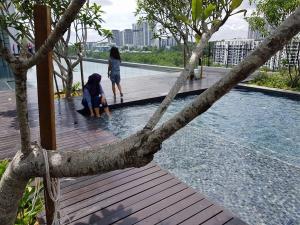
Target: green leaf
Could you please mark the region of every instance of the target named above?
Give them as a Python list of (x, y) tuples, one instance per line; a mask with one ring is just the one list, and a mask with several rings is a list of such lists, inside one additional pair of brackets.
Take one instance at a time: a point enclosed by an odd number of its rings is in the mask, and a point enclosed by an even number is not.
[(222, 21), (218, 19), (214, 19), (216, 20), (212, 21), (212, 23), (214, 26), (218, 26), (221, 22)]
[(186, 24), (191, 24), (191, 22), (186, 16), (182, 15), (178, 15), (177, 14), (176, 19), (181, 21), (185, 23)]
[(195, 21), (196, 21), (201, 18), (202, 12), (203, 3), (202, 0), (192, 0), (192, 20)]
[(201, 40), (201, 36), (197, 34), (196, 33), (195, 38), (197, 45), (200, 41)]
[(232, 2), (230, 6), (230, 8), (232, 11), (236, 9), (237, 8), (242, 4), (243, 0), (232, 0)]
[(205, 20), (212, 15), (212, 12), (216, 9), (216, 5), (211, 3), (210, 3), (204, 11), (204, 20)]

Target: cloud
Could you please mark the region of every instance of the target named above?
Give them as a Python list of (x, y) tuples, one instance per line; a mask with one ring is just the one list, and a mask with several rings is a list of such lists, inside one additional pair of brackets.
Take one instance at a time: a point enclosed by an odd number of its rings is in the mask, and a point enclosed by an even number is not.
[[(103, 10), (105, 11), (105, 15), (103, 17), (105, 21), (106, 22), (102, 25), (110, 29), (117, 29), (121, 30), (132, 27), (132, 23), (136, 23), (136, 19), (134, 15), (134, 13), (136, 9), (136, 0), (123, 0), (119, 1), (112, 1), (112, 4), (104, 6), (103, 4)], [(100, 0), (101, 3), (102, 0)]]
[[(248, 22), (244, 19), (244, 15), (245, 14), (241, 13), (230, 17), (222, 27), (221, 27), (219, 31), (214, 34), (211, 39), (213, 41), (218, 40), (222, 40), (238, 38), (247, 38), (248, 30)], [(247, 11), (247, 15), (245, 16), (249, 16), (252, 12), (255, 7), (254, 5), (250, 5), (249, 1), (247, 0), (242, 2), (242, 4), (236, 11), (244, 9), (248, 10)]]
[(95, 3), (93, 2), (100, 4), (102, 6), (108, 6), (113, 4), (113, 1), (111, 0), (93, 0), (89, 2), (93, 3)]

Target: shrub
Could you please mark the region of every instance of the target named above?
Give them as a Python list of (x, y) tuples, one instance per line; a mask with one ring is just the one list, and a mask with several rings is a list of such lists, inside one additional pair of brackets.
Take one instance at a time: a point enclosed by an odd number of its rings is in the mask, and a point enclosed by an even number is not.
[[(19, 206), (17, 216), (15, 223), (15, 225), (32, 225), (36, 224), (36, 217), (43, 209), (43, 201), (41, 197), (41, 194), (43, 189), (41, 185), (37, 184), (33, 184), (32, 180), (31, 179), (28, 185), (27, 185), (22, 198), (19, 204)], [(0, 160), (0, 180), (2, 176), (10, 161), (6, 160), (2, 160), (1, 162)]]
[(262, 72), (256, 77), (251, 81), (248, 83), (255, 84), (261, 86), (271, 87), (274, 88), (285, 89), (289, 90), (300, 91), (300, 84), (299, 84), (295, 87), (291, 87), (289, 77), (286, 71), (279, 71), (281, 72), (272, 73)]

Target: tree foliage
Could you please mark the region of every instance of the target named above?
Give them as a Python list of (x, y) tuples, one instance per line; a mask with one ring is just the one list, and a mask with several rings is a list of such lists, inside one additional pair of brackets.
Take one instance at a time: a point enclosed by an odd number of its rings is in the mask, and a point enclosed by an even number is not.
[[(290, 14), (296, 10), (296, 8), (300, 6), (300, 0), (250, 0), (250, 3), (255, 5), (256, 9), (252, 12), (251, 16), (247, 18), (247, 20), (253, 30), (259, 30), (262, 34), (267, 35), (273, 30), (277, 28)], [(267, 29), (271, 27), (273, 29)]]
[[(256, 6), (256, 10), (252, 14), (247, 20), (253, 30), (257, 30), (265, 36), (269, 34), (275, 29), (293, 12), (300, 6), (300, 0), (251, 0), (251, 3), (254, 3)], [(297, 37), (287, 45), (285, 47), (285, 59), (280, 62), (283, 66), (282, 71), (288, 75), (284, 78), (288, 78), (287, 85), (291, 88), (297, 88), (300, 84), (300, 61), (299, 57), (300, 49), (299, 37)]]
[(216, 28), (222, 26), (227, 20), (231, 16), (238, 13), (245, 13), (245, 10), (236, 11), (243, 1), (241, 0), (183, 0), (185, 1), (173, 0), (160, 1), (158, 0), (138, 0), (136, 14), (140, 16), (140, 20), (147, 21), (157, 26), (157, 37), (173, 36), (179, 45), (183, 41), (188, 57), (191, 53), (190, 48), (188, 45), (188, 41), (195, 42), (193, 41), (199, 42), (203, 34), (206, 33), (214, 27)]
[[(81, 60), (83, 49), (87, 40), (87, 31), (91, 29), (95, 30), (98, 34), (100, 40), (100, 36), (105, 38), (111, 36), (111, 32), (108, 30), (102, 27), (103, 20), (102, 18), (103, 12), (100, 4), (87, 2), (76, 17), (72, 24), (68, 29), (67, 34), (62, 37), (56, 45), (54, 50), (55, 62), (57, 63), (59, 70), (55, 72), (62, 80), (66, 87), (67, 93), (71, 94), (71, 89), (73, 82), (73, 70)], [(8, 33), (10, 37), (16, 41), (21, 46), (25, 48), (24, 43), (28, 41), (34, 44), (34, 23), (33, 12), (35, 1), (23, 0), (22, 1), (16, 0), (10, 0), (6, 1), (1, 1), (0, 6), (1, 11), (0, 16), (0, 28)], [(38, 4), (48, 5), (51, 9), (52, 19), (51, 23), (54, 28), (61, 16), (63, 14), (70, 3), (70, 0), (41, 0)], [(72, 46), (77, 50), (77, 58), (73, 63), (69, 56), (69, 47)], [(75, 41), (71, 42), (71, 32), (75, 32)], [(16, 34), (12, 33), (12, 29), (16, 30)]]

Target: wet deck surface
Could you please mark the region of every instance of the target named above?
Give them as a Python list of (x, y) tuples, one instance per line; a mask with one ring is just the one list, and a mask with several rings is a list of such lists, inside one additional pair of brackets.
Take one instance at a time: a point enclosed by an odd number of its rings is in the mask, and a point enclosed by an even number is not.
[[(174, 224), (186, 224), (225, 225), (246, 224), (226, 210), (212, 203), (203, 196), (187, 186), (155, 164), (151, 163), (145, 167), (137, 169), (133, 168), (117, 171), (95, 176), (78, 178), (70, 180), (63, 180), (62, 185), (61, 216), (63, 224)], [(102, 129), (99, 120), (92, 118), (86, 118), (75, 111), (81, 108), (81, 97), (76, 97), (69, 101), (63, 100), (55, 101), (57, 139), (57, 148), (62, 150), (85, 148), (112, 142), (117, 138), (111, 133)], [(123, 103), (119, 97), (114, 101), (111, 94), (109, 82), (103, 82), (103, 86), (111, 108), (134, 104), (161, 100), (175, 81), (178, 74), (170, 74), (170, 76), (164, 77), (153, 76), (136, 79), (128, 79), (123, 81), (124, 94)], [(12, 157), (20, 145), (20, 139), (16, 117), (14, 92), (10, 91), (2, 91), (0, 101), (0, 159)], [(32, 140), (38, 140), (39, 125), (38, 118), (38, 109), (36, 95), (36, 90), (29, 90), (29, 115), (32, 134)], [(211, 85), (223, 75), (219, 74), (207, 74), (205, 79), (191, 82), (187, 81), (181, 91), (185, 93), (199, 93)]]

